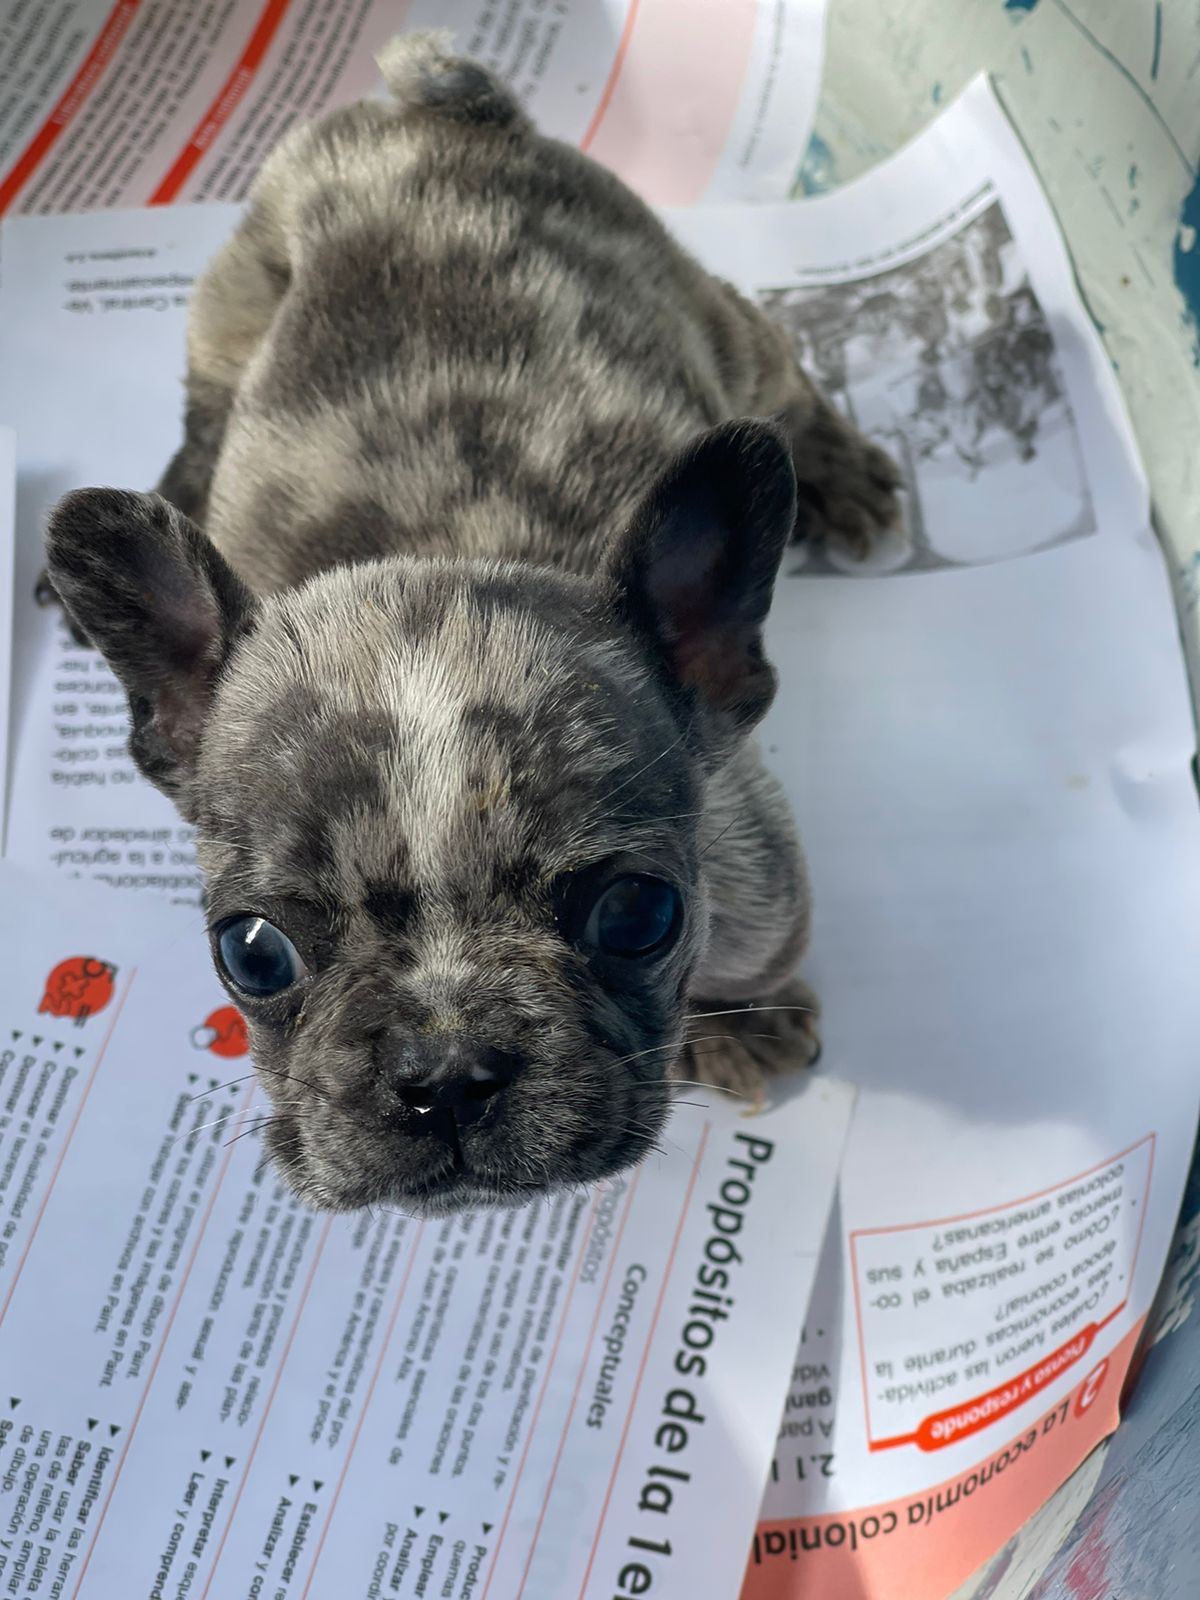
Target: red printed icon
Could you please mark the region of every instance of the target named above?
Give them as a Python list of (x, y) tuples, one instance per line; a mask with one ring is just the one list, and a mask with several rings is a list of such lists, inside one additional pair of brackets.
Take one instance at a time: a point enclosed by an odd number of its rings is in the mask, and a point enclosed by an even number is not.
[(73, 956), (57, 964), (47, 978), (44, 995), (38, 1008), (39, 1014), (46, 1013), (57, 1018), (72, 1018), (78, 1027), (104, 1009), (112, 1000), (115, 989), (116, 966), (93, 957)]
[(246, 1055), (249, 1050), (249, 1041), (245, 1021), (239, 1011), (231, 1006), (223, 1006), (210, 1013), (203, 1024), (193, 1030), (190, 1036), (192, 1044), (198, 1049), (207, 1049), (214, 1055), (225, 1058), (236, 1058)]
[(1074, 1407), (1075, 1415), (1080, 1418), (1091, 1406), (1097, 1398), (1102, 1387), (1109, 1367), (1109, 1362), (1106, 1357), (1093, 1369), (1083, 1381)]

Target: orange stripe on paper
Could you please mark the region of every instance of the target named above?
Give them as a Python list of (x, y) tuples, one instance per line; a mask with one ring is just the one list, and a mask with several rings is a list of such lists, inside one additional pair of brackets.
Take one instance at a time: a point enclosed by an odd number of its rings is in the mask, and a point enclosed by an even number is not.
[[(1023, 1373), (975, 1399), (923, 1419), (916, 1431), (879, 1439), (871, 1437), (867, 1350), (862, 1313), (861, 1277), (856, 1243), (860, 1238), (942, 1226), (983, 1217), (1042, 1199), (1109, 1167), (1148, 1146), (1148, 1166), (1136, 1239), (1128, 1270), (1131, 1282), (1138, 1262), (1153, 1175), (1157, 1136), (1153, 1130), (1112, 1156), (1067, 1179), (1003, 1205), (982, 1208), (939, 1219), (853, 1230), (849, 1237), (861, 1381), (868, 1423), (867, 1449), (874, 1452), (912, 1444), (924, 1451), (936, 1450), (1007, 1417), (1085, 1355), (1093, 1339), (1127, 1308), (1128, 1296), (1097, 1324), (1092, 1324)], [(1085, 1344), (1070, 1360), (1053, 1369), (1054, 1365), (1083, 1338)], [(963, 1428), (961, 1415), (977, 1407), (981, 1410), (971, 1426)]]
[(1063, 1399), (1003, 1445), (951, 1477), (900, 1499), (806, 1517), (770, 1519), (758, 1524), (740, 1600), (843, 1600), (892, 1600), (896, 1596), (920, 1596), (922, 1600), (946, 1600), (1043, 1505), (1118, 1422), (1121, 1383), (1144, 1325), (1144, 1318)]
[(584, 152), (588, 151), (608, 110), (619, 78), (623, 68), (639, 6), (641, 0), (630, 0), (629, 9), (619, 41), (613, 64), (596, 110), (580, 144), (580, 149)]
[(308, 1600), (325, 1544), (349, 1471), (352, 1457), (356, 1451), (363, 1424), (383, 1367), (406, 1292), (426, 1224), (424, 1219), (418, 1223), (410, 1243), (408, 1258), (371, 1378), (366, 1391), (317, 1544), (308, 1575), (300, 1600)]
[[(544, 1492), (541, 1509), (531, 1538), (516, 1600), (523, 1600), (529, 1576), (552, 1496), (570, 1428), (573, 1421), (586, 1371), (586, 1358), (580, 1364), (570, 1405)], [(590, 1355), (601, 1316), (606, 1305), (609, 1285), (635, 1198), (638, 1184), (644, 1168), (639, 1166), (633, 1174), (620, 1224), (609, 1252), (609, 1260), (584, 1349)], [(581, 1257), (586, 1256), (587, 1238), (581, 1244)]]
[(584, 1600), (598, 1551), (650, 1355), (696, 1183), (712, 1128), (711, 1121), (706, 1120), (696, 1151), (679, 1218), (663, 1273), (661, 1285), (652, 1316), (628, 1406), (624, 1425), (597, 1523), (587, 1565), (577, 1600)]
[[(133, 1416), (127, 1427), (124, 1443), (114, 1469), (109, 1478), (108, 1489), (91, 1531), (91, 1540), (83, 1559), (71, 1600), (80, 1600), (86, 1575), (139, 1425), (191, 1275), (195, 1267), (219, 1193), (234, 1154), (231, 1141), (226, 1141), (224, 1155), (214, 1181), (187, 1260), (174, 1290), (173, 1302), (164, 1322), (158, 1344)], [(240, 1111), (248, 1109), (254, 1094), (253, 1086), (244, 1094)]]
[(148, 205), (162, 205), (174, 200), (188, 178), (242, 99), (277, 32), (292, 0), (268, 0), (240, 58), (179, 156), (147, 201)]
[(1090, 1323), (1050, 1354), (1021, 1373), (974, 1399), (941, 1411), (923, 1419), (916, 1431), (907, 1435), (871, 1442), (869, 1449), (879, 1450), (913, 1442), (926, 1452), (945, 1448), (1002, 1419), (1037, 1395), (1086, 1355), (1102, 1328), (1124, 1309), (1126, 1302), (1122, 1302), (1101, 1324)]
[(483, 1590), (482, 1600), (486, 1600), (494, 1577), (501, 1547), (506, 1536), (511, 1516), (556, 1362), (571, 1306), (580, 1278), (586, 1255), (586, 1241), (590, 1235), (599, 1203), (599, 1193), (597, 1190), (589, 1215), (587, 1227), (580, 1245), (578, 1257), (542, 1381), (537, 1401), (527, 1428), (525, 1442), (497, 1538), (492, 1550), (490, 1566)]
[(115, 54), (141, 0), (118, 0), (76, 74), (46, 121), (0, 185), (0, 216), (6, 211), (66, 127), (76, 114)]
[(79, 1125), (83, 1112), (137, 974), (136, 966), (131, 972), (114, 1010), (107, 1032), (98, 1050), (85, 1085), (34, 1218), (3, 1302), (0, 1306), (0, 1325), (4, 1320), (10, 1307), (53, 1191), (60, 1175), (69, 1149)]

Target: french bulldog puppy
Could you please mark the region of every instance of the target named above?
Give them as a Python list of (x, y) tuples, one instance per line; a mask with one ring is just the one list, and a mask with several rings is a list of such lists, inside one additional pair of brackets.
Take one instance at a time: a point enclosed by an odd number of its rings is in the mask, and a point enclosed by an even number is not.
[(380, 1202), (427, 1214), (523, 1199), (625, 1169), (656, 1143), (678, 1080), (702, 1079), (756, 1098), (765, 1075), (807, 1062), (816, 1052), (813, 999), (794, 977), (810, 920), (805, 870), (788, 806), (749, 737), (776, 691), (761, 637), (783, 548), (798, 530), (862, 557), (896, 516), (894, 467), (819, 396), (765, 316), (686, 255), (629, 189), (574, 149), (539, 135), (503, 83), (427, 35), (396, 39), (380, 58), (393, 101), (361, 103), (289, 134), (266, 162), (238, 229), (196, 285), (190, 315), (184, 439), (154, 495), (93, 488), (66, 496), (50, 519), (48, 576), (74, 624), (101, 650), (129, 695), (134, 760), (196, 827), (216, 968), (244, 1016), (273, 1114), (265, 1137), (281, 1175), (307, 1203), (334, 1211)]

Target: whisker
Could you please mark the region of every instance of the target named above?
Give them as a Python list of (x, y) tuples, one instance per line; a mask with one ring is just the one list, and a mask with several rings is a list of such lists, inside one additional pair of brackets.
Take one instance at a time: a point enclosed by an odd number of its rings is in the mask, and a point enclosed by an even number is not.
[(717, 834), (700, 852), (701, 861), (707, 854), (741, 819), (739, 817), (735, 817), (720, 830)]
[(694, 820), (707, 814), (703, 808), (694, 812), (662, 815), (650, 817), (642, 817), (631, 814), (626, 815), (615, 814), (603, 820), (620, 823), (640, 824), (650, 826), (662, 822), (677, 820)]
[(649, 854), (645, 850), (639, 849), (635, 845), (634, 847), (641, 863), (647, 866), (657, 868), (658, 872), (669, 881), (673, 881), (678, 873), (678, 866), (672, 866)]
[(193, 1103), (210, 1095), (219, 1093), (248, 1081), (255, 1076), (254, 1070), (226, 1083), (218, 1085), (213, 1088), (207, 1089), (189, 1097), (188, 1103)]
[(682, 1048), (681, 1042), (672, 1041), (648, 1048), (619, 1058), (610, 1065), (614, 1068), (618, 1067), (657, 1051), (662, 1051), (674, 1048)]
[(657, 1132), (646, 1124), (639, 1122), (635, 1119), (632, 1123), (626, 1123), (625, 1128), (626, 1133), (637, 1134), (648, 1139), (649, 1147), (664, 1155), (668, 1154), (659, 1141), (663, 1139), (670, 1143), (673, 1149), (687, 1160), (688, 1153), (677, 1142), (671, 1139), (663, 1132)]
[(276, 1151), (267, 1151), (262, 1160), (255, 1169), (254, 1181), (258, 1181), (278, 1155), (289, 1155), (302, 1149), (302, 1144), (298, 1134), (293, 1136), (280, 1145)]
[(328, 1091), (309, 1080), (287, 1070), (270, 1068), (256, 1063), (256, 1071), (269, 1073), (282, 1078), (305, 1086), (323, 1098), (330, 1098)]
[[(670, 1083), (685, 1087), (703, 1087), (707, 1089), (714, 1089), (737, 1098), (749, 1100), (751, 1098), (741, 1092), (716, 1083), (707, 1083), (700, 1080), (693, 1080), (671, 1079)], [(689, 1104), (692, 1102), (678, 1101), (679, 1104)]]
[(256, 1063), (252, 1071), (227, 1083), (212, 1089), (207, 1089), (189, 1098), (189, 1102), (198, 1100), (245, 1082), (252, 1078), (258, 1073), (267, 1073), (303, 1085), (324, 1098), (330, 1098), (328, 1092), (310, 1081), (284, 1069), (277, 1069)]
[(680, 732), (676, 739), (656, 756), (646, 763), (628, 778), (608, 791), (595, 802), (595, 806), (601, 806), (614, 795), (627, 788), (653, 766), (662, 760), (681, 744), (687, 736), (688, 729)]
[[(672, 1049), (685, 1050), (699, 1044), (729, 1040), (731, 1036), (725, 1032), (695, 1037), (685, 1037), (682, 1041), (664, 1043), (620, 1058), (610, 1065), (615, 1068), (655, 1052)], [(765, 1034), (750, 1034), (745, 1037), (768, 1039), (773, 1036)], [(716, 1016), (723, 1015), (728, 1013), (707, 1013), (699, 1016), (711, 1015)], [(670, 1079), (671, 1083), (683, 1082), (686, 1080)]]
[(219, 1118), (193, 1128), (188, 1129), (181, 1133), (172, 1141), (172, 1145), (205, 1131), (221, 1126), (236, 1117), (251, 1113), (264, 1114), (268, 1109), (264, 1107), (248, 1107), (243, 1109), (236, 1109)]
[(688, 1021), (736, 1015), (740, 1016), (761, 1013), (785, 1011), (816, 1015), (816, 1008), (812, 1006), (794, 1005), (759, 1005), (752, 1002), (745, 1005), (719, 1010), (688, 1014)]
[(236, 1118), (252, 1115), (262, 1118), (265, 1125), (279, 1109), (290, 1110), (303, 1109), (304, 1102), (292, 1100), (280, 1102), (276, 1107), (252, 1106), (236, 1109), (221, 1117), (182, 1132), (172, 1141), (172, 1145), (206, 1131), (219, 1127)]
[(244, 1129), (225, 1142), (224, 1149), (246, 1136), (261, 1133), (270, 1121), (270, 1117), (268, 1116), (258, 1122), (255, 1126)]
[[(702, 1036), (702, 1040), (694, 1041), (699, 1042), (713, 1037), (717, 1037), (728, 1040), (732, 1037), (735, 1043), (743, 1039), (752, 1039), (768, 1041), (775, 1041), (776, 1035), (760, 1032), (754, 1033), (740, 1033), (736, 1036), (725, 1035), (713, 1036)], [(685, 1046), (691, 1042), (685, 1040)]]

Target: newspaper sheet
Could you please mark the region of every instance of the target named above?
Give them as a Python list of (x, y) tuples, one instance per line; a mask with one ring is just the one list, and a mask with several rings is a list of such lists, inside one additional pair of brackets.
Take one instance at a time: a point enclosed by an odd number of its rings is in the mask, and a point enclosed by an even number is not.
[(74, 649), (57, 612), (39, 611), (33, 596), (41, 563), (39, 530), (47, 504), (69, 487), (88, 481), (150, 486), (178, 440), (186, 302), (193, 279), (234, 222), (236, 207), (192, 207), (11, 220), (0, 226), (0, 417), (18, 424), (17, 541), (14, 570), (12, 723), (7, 848), (15, 859), (75, 876), (96, 876), (125, 888), (148, 888), (196, 905), (200, 890), (191, 835), (170, 804), (140, 781), (126, 753), (127, 723), (124, 698), (99, 655)]
[(11, 429), (0, 427), (0, 855), (3, 855), (4, 821), (4, 778), (8, 765), (8, 735), (11, 688), (13, 601), (13, 575), (15, 536), (15, 436)]
[[(164, 1597), (436, 1595), (541, 1600), (647, 1594), (736, 1595), (776, 1432), (779, 1403), (821, 1245), (853, 1095), (844, 1085), (809, 1076), (786, 1104), (755, 1120), (698, 1099), (675, 1109), (663, 1154), (593, 1192), (569, 1191), (523, 1208), (421, 1222), (384, 1208), (338, 1219), (311, 1214), (283, 1190), (264, 1161), (244, 1027), (217, 988), (192, 913), (0, 870), (0, 1205), (0, 1592), (17, 1595)], [(728, 1535), (715, 1550), (707, 1537), (717, 1508)]]
[[(819, 552), (789, 551), (771, 625), (783, 685), (764, 742), (795, 803), (814, 872), (818, 906), (811, 974), (824, 999), (827, 1069), (861, 1087), (837, 1218), (803, 1334), (746, 1585), (747, 1598), (946, 1596), (1049, 1494), (1116, 1419), (1119, 1390), (1170, 1236), (1196, 1123), (1200, 844), (1190, 763), (1195, 741), (1164, 567), (1150, 526), (1147, 494), (1115, 382), (1080, 304), (1053, 217), (1008, 126), (980, 84), (905, 152), (838, 194), (792, 205), (669, 212), (669, 223), (712, 269), (737, 281), (790, 330), (801, 358), (837, 401), (896, 455), (904, 474), (908, 541), (884, 551), (874, 574), (844, 574)], [(75, 653), (31, 600), (40, 517), (58, 492), (85, 481), (148, 485), (174, 446), (186, 285), (231, 224), (233, 211), (184, 209), (16, 222), (5, 228), (0, 416), (20, 424), (11, 855), (26, 865), (103, 877), (141, 902), (195, 891), (186, 836), (123, 761), (119, 704), (96, 658)], [(162, 285), (124, 297), (97, 283), (116, 251)]]
[(1191, 763), (1196, 741), (1164, 563), (1151, 529), (1147, 492), (1111, 367), (1080, 303), (1054, 218), (1011, 129), (981, 82), (916, 143), (848, 189), (801, 206), (672, 216), (681, 237), (782, 321), (809, 369), (903, 468), (911, 549), (884, 554), (878, 577), (850, 579), (798, 555), (773, 612), (773, 652), (786, 686), (765, 733), (800, 816), (815, 875), (814, 981), (826, 1004), (828, 1059), (861, 1088), (842, 1178), (840, 1225), (809, 1312), (745, 1599), (945, 1597), (1016, 1530), (1116, 1422), (1122, 1383), (1162, 1269), (1196, 1132), (1200, 835)]
[(396, 31), (433, 28), (452, 31), (457, 48), (497, 68), (511, 81), (545, 132), (579, 144), (657, 203), (683, 204), (699, 199), (779, 198), (787, 194), (803, 155), (814, 113), (823, 47), (824, 0), (523, 0), (239, 0), (183, 6), (176, 0), (20, 0), (0, 8), (0, 212), (42, 213), (241, 198), (266, 152), (295, 122), (380, 90), (374, 54)]

